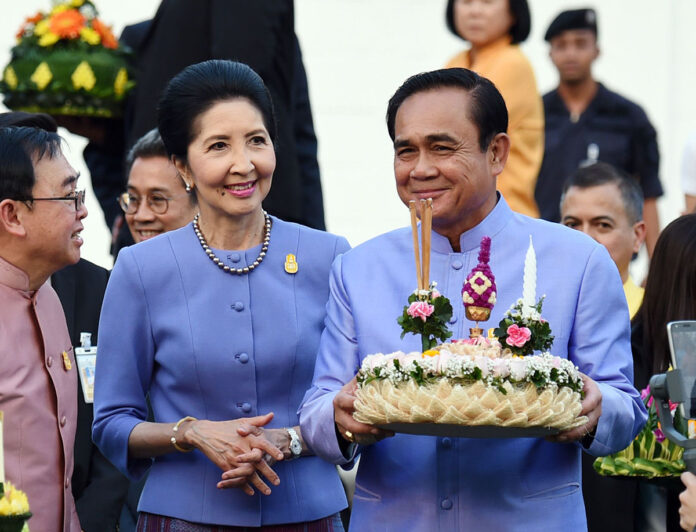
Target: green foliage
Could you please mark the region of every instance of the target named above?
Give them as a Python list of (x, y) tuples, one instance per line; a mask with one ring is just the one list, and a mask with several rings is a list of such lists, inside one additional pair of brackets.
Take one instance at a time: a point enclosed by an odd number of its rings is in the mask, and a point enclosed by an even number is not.
[[(651, 395), (643, 392), (643, 401), (648, 411), (648, 418), (645, 426), (628, 447), (622, 451), (606, 457), (601, 457), (595, 460), (593, 467), (599, 474), (607, 476), (635, 476), (652, 478), (656, 477), (677, 476), (685, 470), (685, 465), (683, 459), (683, 448), (664, 438), (660, 427), (655, 405)], [(674, 412), (673, 424), (676, 430), (685, 435), (688, 433), (686, 423), (678, 408)]]
[[(534, 317), (524, 316), (522, 302), (518, 301), (505, 315), (494, 332), (503, 347), (508, 348), (514, 354), (524, 356), (532, 355), (536, 351), (544, 352), (549, 350), (553, 343), (554, 337), (551, 333), (550, 323), (540, 317), (544, 298), (542, 297), (534, 307)], [(528, 328), (531, 334), (530, 338), (524, 345), (520, 347), (509, 345), (506, 341), (509, 336), (507, 331), (511, 325), (515, 325)]]
[[(448, 328), (448, 322), (452, 316), (453, 310), (450, 301), (444, 296), (440, 296), (433, 299), (421, 299), (415, 294), (411, 294), (408, 299), (409, 304), (404, 307), (402, 315), (397, 318), (397, 322), (402, 328), (401, 339), (408, 333), (421, 335), (422, 349), (424, 351), (431, 349), (438, 345), (438, 341), (443, 342), (452, 336), (452, 332)], [(434, 307), (433, 313), (427, 317), (425, 321), (417, 317), (413, 317), (408, 314), (408, 309), (411, 304), (420, 300), (425, 301)]]

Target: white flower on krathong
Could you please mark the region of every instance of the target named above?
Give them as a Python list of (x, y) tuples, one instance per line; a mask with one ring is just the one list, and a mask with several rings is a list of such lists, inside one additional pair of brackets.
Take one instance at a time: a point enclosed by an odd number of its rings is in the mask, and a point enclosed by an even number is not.
[(362, 367), (368, 370), (374, 370), (375, 367), (382, 366), (384, 365), (386, 358), (385, 354), (379, 353), (369, 355), (363, 360)]
[(527, 370), (525, 358), (516, 358), (509, 360), (510, 372), (510, 376), (512, 380), (517, 381), (522, 381), (525, 379)]
[(53, 75), (49, 67), (46, 62), (41, 62), (37, 67), (32, 75), (30, 79), (34, 82), (39, 90), (44, 90), (51, 81), (53, 79)]
[(418, 289), (414, 291), (414, 294), (420, 298), (427, 298), (431, 295), (431, 291), (426, 289), (422, 289), (418, 290)]
[(391, 359), (390, 363), (387, 364), (384, 368), (384, 373), (386, 377), (392, 384), (396, 384), (405, 380), (405, 377), (401, 371), (397, 369), (393, 362), (394, 359)]
[(462, 299), (464, 303), (469, 304), (474, 304), (475, 302), (473, 298), (468, 294), (469, 293), (465, 291), (463, 292), (462, 293)]
[(92, 5), (88, 4), (83, 4), (79, 9), (80, 13), (86, 18), (91, 20), (92, 19), (96, 17), (97, 15), (96, 11)]
[(428, 374), (428, 373), (433, 374), (437, 373), (439, 368), (437, 367), (439, 366), (437, 358), (439, 358), (439, 356), (435, 357), (425, 357), (418, 361), (418, 363), (425, 373)]
[(525, 306), (523, 309), (522, 315), (525, 320), (536, 322), (540, 321), (541, 316), (537, 310), (533, 307)]
[(477, 356), (474, 360), (475, 366), (481, 370), (482, 377), (485, 378), (489, 375), (490, 371), (490, 364), (491, 360), (487, 357), (483, 356)]
[(436, 372), (440, 374), (446, 374), (447, 370), (449, 366), (449, 362), (453, 356), (449, 351), (445, 350), (441, 350), (437, 358), (436, 363)]
[(16, 73), (12, 67), (8, 66), (4, 72), (3, 80), (11, 89), (15, 90), (18, 84), (18, 79)]
[(499, 358), (492, 360), (492, 376), (502, 378), (508, 377), (510, 374), (510, 369), (506, 359)]
[(492, 292), (487, 302), (493, 305), (497, 302), (496, 292)]
[(91, 91), (94, 87), (96, 83), (96, 78), (90, 66), (86, 61), (82, 61), (76, 68), (71, 77), (72, 82), (75, 89), (83, 88), (88, 91)]

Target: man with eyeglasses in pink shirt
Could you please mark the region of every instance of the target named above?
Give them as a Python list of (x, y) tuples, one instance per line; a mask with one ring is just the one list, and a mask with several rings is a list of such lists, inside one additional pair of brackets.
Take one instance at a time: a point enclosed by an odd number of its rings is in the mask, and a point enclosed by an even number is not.
[(75, 190), (79, 176), (61, 152), (61, 139), (57, 134), (35, 128), (0, 128), (0, 301), (0, 409), (4, 415), (4, 450), (6, 479), (27, 493), (33, 514), (30, 523), (32, 530), (77, 532), (81, 530), (71, 489), (77, 416), (77, 370), (63, 310), (55, 292), (47, 281), (54, 272), (80, 260), (82, 221), (87, 215), (83, 191)]

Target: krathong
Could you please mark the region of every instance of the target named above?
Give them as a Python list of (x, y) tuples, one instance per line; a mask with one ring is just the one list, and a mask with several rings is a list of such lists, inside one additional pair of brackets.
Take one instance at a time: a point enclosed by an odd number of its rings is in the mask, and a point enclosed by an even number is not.
[(10, 62), (3, 70), (0, 91), (5, 94), (4, 104), (10, 109), (32, 112), (44, 112), (55, 115), (114, 117), (122, 115), (124, 98), (134, 85), (128, 61), (130, 51), (121, 45), (110, 28), (100, 19), (95, 5), (89, 0), (65, 0), (56, 3), (49, 12), (40, 11), (24, 20), (17, 34), (17, 45), (12, 49)]

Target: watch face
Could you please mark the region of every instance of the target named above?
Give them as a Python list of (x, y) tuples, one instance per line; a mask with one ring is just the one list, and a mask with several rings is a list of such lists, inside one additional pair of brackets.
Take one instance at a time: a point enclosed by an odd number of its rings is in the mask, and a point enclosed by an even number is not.
[(300, 442), (296, 439), (292, 439), (290, 446), (291, 451), (294, 455), (299, 456), (301, 453), (302, 447)]

